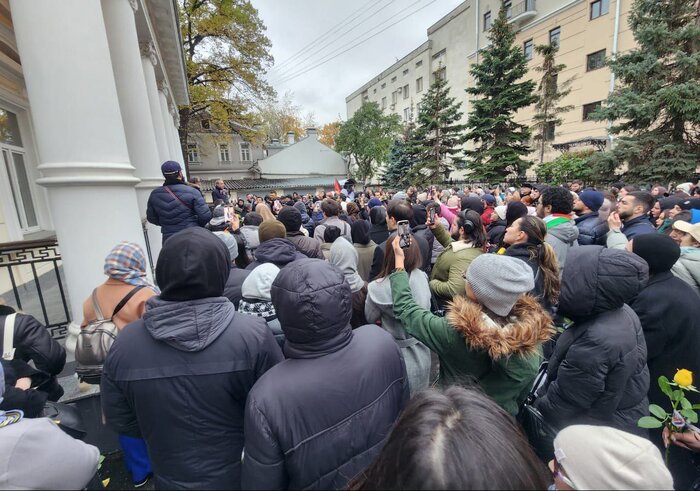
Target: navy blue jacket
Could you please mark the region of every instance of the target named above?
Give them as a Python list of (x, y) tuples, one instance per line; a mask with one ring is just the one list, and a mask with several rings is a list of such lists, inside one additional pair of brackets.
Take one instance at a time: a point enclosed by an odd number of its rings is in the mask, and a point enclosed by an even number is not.
[(650, 222), (646, 214), (641, 216), (627, 221), (623, 223), (622, 231), (628, 240), (632, 239), (636, 236), (651, 233), (656, 233), (656, 230)]
[(579, 231), (578, 241), (579, 245), (597, 245), (606, 246), (606, 235), (609, 229), (607, 223), (601, 220), (598, 212), (592, 212), (578, 217), (574, 220), (575, 224)]
[(150, 223), (160, 226), (164, 241), (172, 235), (189, 227), (203, 226), (213, 217), (199, 190), (183, 184), (169, 184), (169, 188), (180, 200), (172, 196), (166, 190), (164, 186), (154, 189), (150, 194), (147, 207), (147, 218)]

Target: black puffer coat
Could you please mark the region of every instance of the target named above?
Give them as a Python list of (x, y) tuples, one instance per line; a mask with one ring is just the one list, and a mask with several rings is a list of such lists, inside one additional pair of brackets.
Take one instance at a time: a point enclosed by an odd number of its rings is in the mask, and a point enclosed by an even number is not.
[(101, 382), (102, 409), (108, 424), (120, 434), (137, 437), (142, 436), (146, 441), (158, 489), (240, 489), (241, 461), (244, 440), (243, 421), (245, 402), (250, 390), (265, 371), (284, 358), (264, 319), (236, 312), (231, 302), (221, 295), (228, 276), (229, 253), (222, 241), (205, 229), (193, 228), (177, 234), (167, 241), (158, 258), (157, 279), (162, 291), (160, 296), (149, 298), (144, 318), (126, 326), (116, 339), (107, 356)]
[(575, 324), (560, 336), (550, 359), (547, 384), (535, 404), (546, 419), (560, 429), (573, 424), (607, 425), (630, 433), (645, 434), (637, 426), (638, 419), (648, 414), (649, 373), (646, 362), (647, 353), (645, 339), (638, 317), (626, 303), (636, 296), (648, 281), (648, 265), (640, 257), (626, 251), (606, 249), (599, 246), (584, 246), (570, 249), (563, 274), (559, 310), (560, 314), (573, 320)]
[[(30, 315), (18, 313), (15, 319), (13, 345), (15, 349), (14, 360), (27, 363), (32, 360), (36, 369), (45, 375), (40, 391), (51, 401), (57, 401), (63, 394), (63, 390), (57, 381), (56, 376), (60, 374), (66, 363), (66, 351), (57, 341), (53, 339), (47, 328), (40, 323), (37, 319)], [(16, 312), (11, 306), (1, 305), (0, 310), (0, 353), (10, 348), (3, 346), (3, 339), (4, 327), (6, 316)], [(14, 409), (4, 407), (2, 409)]]
[[(147, 205), (147, 218), (150, 223), (160, 226), (164, 241), (171, 236), (180, 231), (190, 227), (203, 226), (212, 218), (212, 214), (205, 202), (200, 191), (183, 183), (174, 184), (170, 183), (153, 190), (149, 197)], [(177, 198), (172, 196), (166, 189), (166, 185)]]
[(242, 485), (244, 489), (342, 489), (375, 458), (408, 396), (408, 387), (404, 363), (393, 337), (376, 325), (366, 325), (354, 330), (349, 326), (352, 308), (350, 287), (339, 270), (324, 261), (304, 258), (283, 268), (272, 285), (271, 297), (287, 340), (284, 349), (287, 359), (269, 371), (258, 381), (248, 397), (245, 420), (245, 450)]

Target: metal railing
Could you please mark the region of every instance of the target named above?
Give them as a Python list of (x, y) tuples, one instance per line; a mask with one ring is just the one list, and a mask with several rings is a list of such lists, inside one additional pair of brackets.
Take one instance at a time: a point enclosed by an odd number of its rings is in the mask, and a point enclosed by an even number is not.
[(56, 239), (14, 242), (0, 244), (0, 284), (10, 282), (12, 295), (8, 292), (2, 296), (4, 301), (12, 306), (41, 320), (55, 339), (66, 337), (67, 327), (70, 322), (69, 304), (64, 285), (61, 256)]
[(509, 19), (515, 18), (522, 14), (536, 10), (536, 0), (525, 0), (521, 2), (512, 6), (510, 14)]

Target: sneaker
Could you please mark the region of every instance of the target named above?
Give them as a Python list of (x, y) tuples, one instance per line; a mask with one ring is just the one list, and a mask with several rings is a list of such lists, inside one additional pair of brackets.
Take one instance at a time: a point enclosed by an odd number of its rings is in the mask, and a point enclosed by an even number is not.
[(148, 474), (146, 477), (139, 481), (133, 483), (134, 488), (138, 489), (148, 484), (151, 479), (153, 476), (152, 474)]

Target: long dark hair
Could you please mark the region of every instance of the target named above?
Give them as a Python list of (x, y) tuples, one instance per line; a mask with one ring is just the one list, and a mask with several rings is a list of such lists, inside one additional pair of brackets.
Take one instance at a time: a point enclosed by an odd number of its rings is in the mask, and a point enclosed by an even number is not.
[[(414, 237), (412, 237), (409, 247), (404, 249), (404, 253), (405, 257), (404, 262), (404, 270), (409, 273), (421, 267), (423, 263), (422, 255), (418, 244)], [(395, 255), (392, 244), (394, 237), (392, 236), (387, 240), (382, 267), (375, 279), (387, 277), (395, 270)]]
[(528, 236), (527, 244), (531, 259), (537, 258), (540, 270), (544, 277), (544, 293), (547, 299), (553, 304), (557, 304), (560, 292), (560, 288), (559, 267), (555, 252), (551, 245), (545, 242), (547, 231), (546, 225), (543, 220), (533, 216), (520, 217), (519, 226), (520, 230)]
[(512, 416), (479, 390), (452, 386), (441, 392), (430, 390), (421, 392), (412, 399), (401, 415), (378, 457), (366, 470), (348, 484), (350, 490), (398, 489), (546, 489), (551, 482), (551, 476), (531, 448), (526, 438)]
[(460, 231), (467, 239), (467, 241), (472, 243), (472, 247), (477, 248), (481, 248), (483, 252), (487, 252), (488, 242), (488, 238), (484, 228), (483, 223), (479, 214), (472, 210), (466, 210), (459, 213), (456, 218), (458, 227)]

